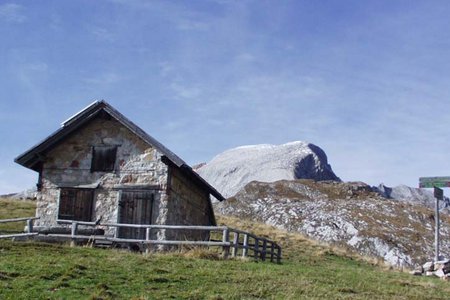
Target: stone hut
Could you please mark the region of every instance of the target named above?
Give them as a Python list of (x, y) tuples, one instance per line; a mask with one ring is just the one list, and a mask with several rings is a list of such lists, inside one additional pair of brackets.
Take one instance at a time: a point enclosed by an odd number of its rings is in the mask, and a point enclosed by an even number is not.
[[(69, 229), (62, 220), (71, 220), (107, 223), (155, 224), (168, 225), (216, 225), (210, 198), (210, 194), (220, 201), (224, 200), (223, 196), (196, 173), (180, 158), (129, 120), (105, 101), (96, 101), (64, 122), (60, 128), (44, 140), (15, 159), (18, 164), (38, 172), (38, 191), (36, 216), (41, 218), (36, 222), (34, 229), (38, 231), (63, 231)], [(179, 232), (160, 231), (152, 233), (160, 239), (200, 237), (198, 232), (183, 232), (181, 237)], [(118, 231), (119, 238), (145, 238), (145, 229), (123, 228)]]

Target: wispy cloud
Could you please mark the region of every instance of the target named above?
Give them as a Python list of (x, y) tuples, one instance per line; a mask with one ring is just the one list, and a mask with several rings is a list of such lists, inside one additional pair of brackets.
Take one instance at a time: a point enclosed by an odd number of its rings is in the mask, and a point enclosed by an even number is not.
[(114, 84), (118, 82), (124, 78), (116, 72), (104, 72), (102, 73), (97, 74), (94, 76), (86, 77), (82, 80), (86, 83), (93, 85), (109, 85)]
[(176, 25), (179, 30), (188, 31), (195, 30), (200, 31), (208, 29), (209, 27), (207, 23), (193, 20), (192, 19), (188, 19), (185, 17), (186, 18), (179, 19)]
[(163, 62), (161, 62), (158, 64), (160, 69), (160, 75), (164, 78), (169, 77), (173, 70), (174, 70), (174, 66), (169, 62), (165, 61)]
[(20, 5), (13, 3), (8, 3), (4, 4), (0, 4), (0, 20), (2, 20), (9, 23), (21, 23), (25, 22), (27, 18), (26, 17), (24, 13), (24, 7)]
[[(280, 143), (296, 140), (305, 140), (324, 147), (337, 174), (345, 180), (362, 180), (372, 184), (383, 181), (387, 184), (402, 183), (415, 184), (415, 177), (443, 172), (450, 169), (448, 156), (450, 127), (446, 112), (450, 110), (450, 92), (449, 85), (450, 55), (449, 6), (445, 0), (432, 4), (422, 0), (409, 3), (388, 1), (330, 1), (319, 4), (313, 1), (251, 1), (210, 0), (206, 1), (110, 0), (106, 7), (99, 1), (90, 1), (86, 8), (73, 13), (76, 4), (69, 1), (55, 1), (49, 8), (30, 1), (23, 6), (11, 3), (0, 5), (0, 24), (29, 22), (35, 31), (26, 26), (1, 26), (10, 32), (4, 36), (6, 47), (0, 47), (6, 65), (0, 69), (1, 77), (0, 87), (11, 99), (22, 98), (28, 110), (30, 101), (36, 101), (33, 110), (41, 106), (44, 98), (53, 108), (61, 105), (61, 98), (78, 99), (104, 98), (109, 100), (133, 119), (143, 120), (141, 124), (189, 162), (203, 161), (228, 148), (245, 144), (264, 143)], [(2, 103), (2, 114), (12, 116), (19, 115), (9, 109), (12, 105)], [(13, 127), (28, 131), (20, 121)], [(80, 108), (73, 103), (68, 114)], [(57, 124), (59, 117), (48, 114)]]
[(257, 60), (256, 56), (249, 53), (241, 53), (235, 58), (239, 61), (246, 62), (255, 62)]
[(143, 9), (151, 7), (154, 3), (144, 0), (109, 0), (110, 2), (123, 5), (126, 6), (132, 7), (138, 9)]
[(89, 30), (92, 35), (96, 38), (102, 41), (112, 42), (115, 41), (115, 37), (113, 33), (109, 30), (105, 28), (96, 26), (94, 26), (89, 29)]
[(146, 11), (155, 16), (164, 20), (170, 24), (176, 29), (182, 31), (202, 31), (209, 30), (211, 18), (208, 14), (202, 13), (193, 9), (186, 9), (185, 5), (180, 5), (167, 1), (156, 1), (134, 0), (109, 0), (115, 4), (119, 4), (130, 9), (140, 11)]
[(55, 31), (61, 31), (62, 29), (63, 20), (62, 20), (61, 16), (55, 13), (52, 13), (50, 17), (50, 22), (49, 24), (50, 28), (54, 30)]
[(23, 61), (21, 62), (17, 62), (13, 71), (15, 75), (23, 87), (25, 87), (31, 91), (35, 91), (39, 89), (40, 84), (39, 83), (47, 77), (49, 67), (47, 63), (39, 61), (27, 62), (29, 61)]
[(201, 88), (190, 85), (186, 85), (178, 82), (171, 82), (170, 87), (174, 93), (175, 98), (179, 99), (188, 100), (200, 100), (200, 97), (202, 97), (202, 90)]

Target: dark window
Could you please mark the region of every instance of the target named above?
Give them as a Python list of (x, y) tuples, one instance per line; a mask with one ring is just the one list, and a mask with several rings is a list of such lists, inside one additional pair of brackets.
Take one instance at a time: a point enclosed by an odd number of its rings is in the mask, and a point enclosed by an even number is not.
[(93, 199), (93, 190), (70, 188), (61, 188), (60, 197), (58, 219), (62, 219), (84, 221), (92, 221)]
[(93, 148), (91, 168), (91, 172), (97, 172), (95, 171), (106, 172), (113, 171), (115, 166), (117, 147), (115, 146), (95, 146)]

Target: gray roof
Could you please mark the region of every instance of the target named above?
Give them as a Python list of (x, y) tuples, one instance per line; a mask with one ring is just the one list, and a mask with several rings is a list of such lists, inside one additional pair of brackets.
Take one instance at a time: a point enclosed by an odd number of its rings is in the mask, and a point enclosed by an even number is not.
[(188, 165), (179, 157), (128, 119), (104, 100), (100, 100), (93, 103), (62, 123), (62, 127), (56, 131), (39, 143), (27, 151), (15, 158), (15, 162), (25, 167), (38, 171), (40, 167), (39, 165), (43, 154), (51, 149), (68, 136), (94, 118), (103, 111), (107, 113), (151, 146), (155, 148), (163, 154), (164, 162), (171, 164), (177, 167), (184, 173), (190, 177), (199, 184), (203, 186), (216, 198), (221, 201), (225, 199), (221, 194), (200, 176)]

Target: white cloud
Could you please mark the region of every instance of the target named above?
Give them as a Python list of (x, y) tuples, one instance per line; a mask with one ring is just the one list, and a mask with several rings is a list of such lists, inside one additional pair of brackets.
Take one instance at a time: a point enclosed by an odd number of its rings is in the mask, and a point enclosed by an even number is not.
[(115, 39), (114, 34), (110, 31), (108, 29), (96, 26), (95, 26), (91, 28), (90, 29), (90, 33), (96, 37), (98, 39), (104, 41), (111, 42), (115, 41)]
[(0, 20), (2, 20), (9, 23), (22, 23), (26, 21), (26, 17), (24, 13), (24, 9), (23, 6), (13, 3), (8, 3), (0, 5)]
[(176, 29), (182, 31), (205, 31), (209, 29), (211, 19), (208, 15), (192, 9), (186, 9), (185, 5), (181, 5), (168, 1), (156, 1), (134, 0), (110, 0), (111, 2), (136, 11), (148, 11), (149, 15), (153, 15), (157, 18), (162, 18), (170, 24)]
[(96, 85), (107, 85), (114, 84), (118, 82), (124, 78), (120, 75), (114, 72), (104, 72), (102, 73), (96, 74), (95, 76), (87, 77), (83, 79), (83, 81), (89, 84)]
[(46, 78), (48, 71), (48, 66), (45, 62), (41, 62), (37, 61), (38, 62), (21, 62), (16, 65), (15, 73), (20, 82), (29, 89), (33, 90), (37, 89), (39, 85), (36, 82), (45, 78)]
[(55, 13), (52, 13), (50, 17), (50, 28), (54, 30), (55, 31), (61, 31), (62, 29), (63, 20), (62, 20), (61, 16)]
[[(398, 178), (408, 178), (442, 172), (450, 168), (450, 162), (446, 164), (450, 142), (446, 142), (450, 126), (445, 114), (450, 108), (448, 42), (449, 38), (447, 9), (432, 5), (415, 3), (407, 9), (399, 5), (388, 9), (381, 5), (342, 7), (346, 14), (336, 14), (335, 5), (315, 7), (313, 17), (304, 16), (311, 7), (299, 1), (287, 1), (279, 5), (261, 1), (234, 1), (218, 0), (185, 2), (181, 1), (111, 0), (116, 7), (110, 10), (81, 11), (77, 19), (89, 23), (82, 33), (100, 41), (124, 43), (117, 47), (104, 43), (106, 58), (93, 63), (92, 69), (98, 72), (83, 73), (80, 81), (76, 68), (69, 70), (67, 82), (84, 85), (83, 97), (112, 98), (137, 99), (136, 104), (161, 112), (149, 118), (158, 129), (154, 131), (173, 143), (175, 150), (191, 148), (182, 157), (196, 156), (196, 151), (207, 157), (232, 146), (254, 143), (280, 143), (296, 140), (306, 140), (323, 147), (338, 175), (347, 180), (363, 180), (375, 184), (381, 181), (399, 183)], [(67, 68), (53, 58), (51, 67), (38, 60), (49, 53), (64, 62), (68, 61), (66, 51), (56, 51), (46, 37), (36, 48), (22, 46), (12, 65), (15, 73), (13, 79), (21, 84), (17, 90), (27, 91), (26, 99), (49, 99), (53, 93), (51, 85), (58, 81), (50, 77)], [(21, 5), (3, 3), (0, 7), (0, 23), (28, 21)], [(66, 10), (55, 5), (50, 25), (52, 29), (70, 30)], [(93, 54), (90, 43), (80, 43), (80, 54)], [(87, 56), (74, 54), (70, 58), (82, 63)], [(108, 67), (97, 64), (108, 60)], [(19, 43), (37, 40), (28, 38)]]
[(177, 82), (173, 82), (169, 85), (174, 93), (176, 98), (178, 99), (195, 100), (201, 100), (199, 99), (202, 94), (202, 89), (198, 88), (199, 87), (185, 85)]
[(151, 7), (154, 3), (149, 1), (143, 0), (108, 0), (111, 2), (126, 6), (129, 6), (138, 9), (142, 9)]
[(244, 62), (253, 62), (257, 60), (256, 56), (249, 53), (241, 53), (235, 58), (239, 61)]
[(207, 30), (209, 27), (207, 23), (193, 20), (191, 20), (184, 18), (186, 19), (180, 19), (177, 24), (177, 28), (180, 30), (187, 31), (192, 31), (190, 30), (198, 31)]
[(166, 77), (170, 76), (170, 75), (174, 69), (173, 65), (169, 62), (161, 62), (160, 64), (159, 62), (160, 72), (160, 73), (162, 77)]

